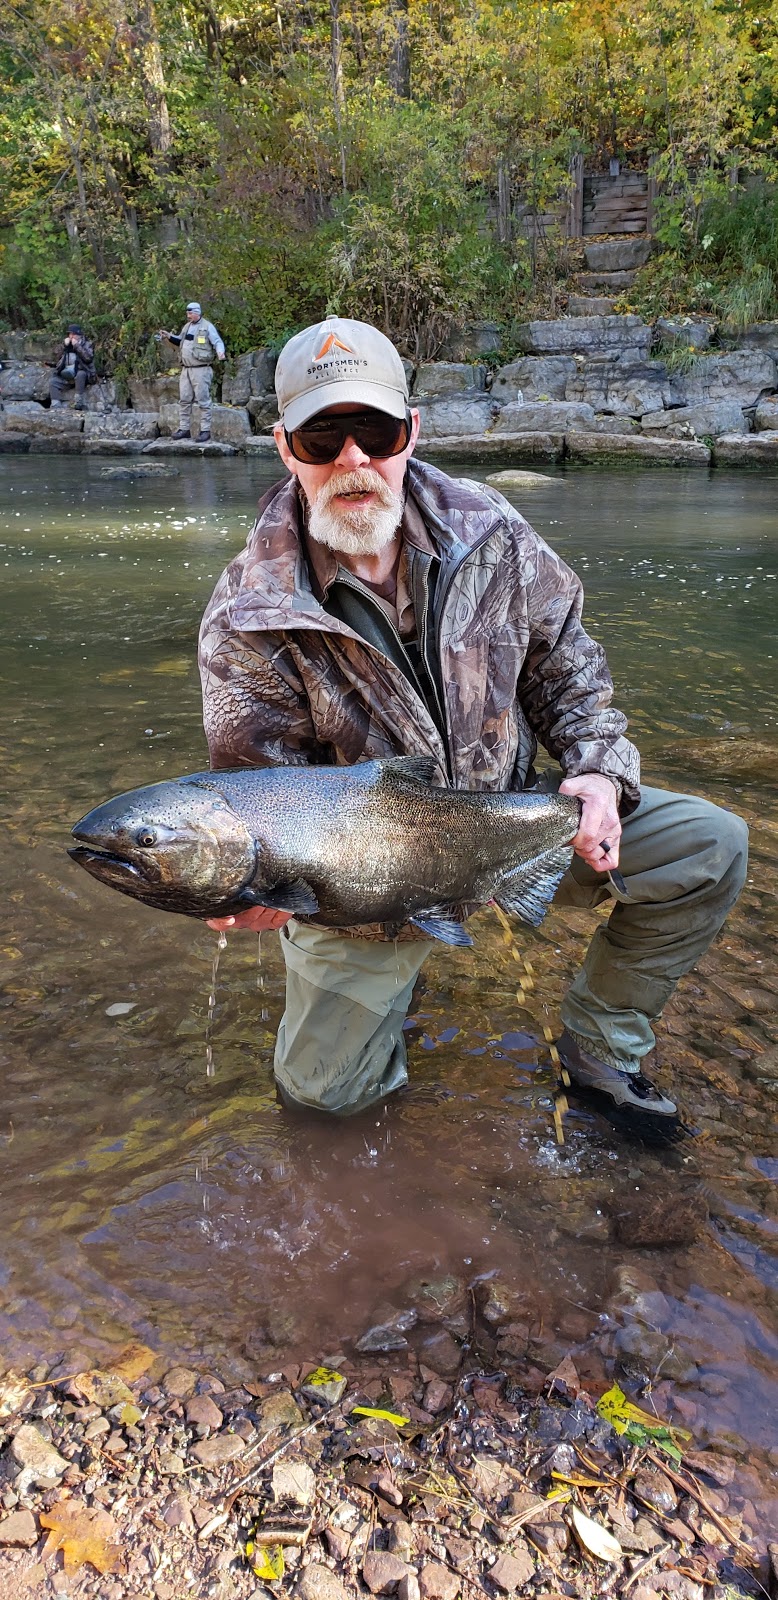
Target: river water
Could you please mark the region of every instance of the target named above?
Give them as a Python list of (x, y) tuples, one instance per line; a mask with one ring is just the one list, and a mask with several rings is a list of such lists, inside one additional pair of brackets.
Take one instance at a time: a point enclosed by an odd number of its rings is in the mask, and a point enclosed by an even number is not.
[[(284, 994), (276, 935), (265, 935), (258, 976), (256, 938), (229, 938), (209, 1008), (216, 935), (193, 921), (151, 912), (97, 885), (64, 854), (71, 822), (109, 793), (206, 764), (194, 650), (199, 617), (219, 571), (241, 544), (272, 469), (243, 461), (188, 463), (152, 479), (115, 476), (118, 463), (5, 457), (0, 485), (0, 740), (7, 802), (0, 825), (5, 926), (0, 941), (3, 1095), (0, 1110), (0, 1349), (8, 1365), (77, 1352), (94, 1362), (130, 1337), (237, 1379), (284, 1363), (345, 1352), (383, 1305), (405, 1306), (421, 1281), (495, 1274), (527, 1297), (536, 1356), (548, 1364), (569, 1349), (592, 1386), (616, 1375), (637, 1396), (735, 1458), (740, 1491), (762, 1529), (778, 1516), (778, 1219), (776, 939), (778, 555), (775, 476), (696, 472), (570, 473), (511, 497), (585, 579), (589, 629), (602, 640), (650, 782), (695, 790), (743, 813), (753, 828), (749, 886), (719, 941), (669, 1006), (659, 1030), (659, 1060), (699, 1135), (678, 1153), (647, 1153), (626, 1144), (589, 1114), (571, 1108), (563, 1150), (554, 1139), (549, 1052), (541, 1040), (592, 924), (583, 914), (553, 914), (527, 945), (539, 981), (524, 1010), (516, 1003), (516, 969), (492, 914), (478, 917), (474, 952), (442, 950), (429, 961), (410, 1026), (411, 1089), (379, 1114), (352, 1124), (296, 1122), (275, 1103), (271, 1048)], [(696, 1239), (670, 1247), (635, 1246), (618, 1214), (629, 1211), (639, 1235), (657, 1204), (695, 1211), (702, 1196), (711, 1215)]]

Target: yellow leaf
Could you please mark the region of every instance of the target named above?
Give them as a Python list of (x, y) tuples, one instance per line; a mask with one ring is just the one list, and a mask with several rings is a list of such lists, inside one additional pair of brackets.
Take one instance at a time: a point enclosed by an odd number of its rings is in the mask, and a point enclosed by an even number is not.
[(285, 1567), (283, 1551), (280, 1545), (257, 1549), (251, 1539), (246, 1546), (246, 1555), (255, 1576), (261, 1579), (273, 1581), (279, 1579), (283, 1576)]
[(135, 1405), (135, 1398), (121, 1377), (95, 1369), (79, 1374), (74, 1381), (86, 1399), (98, 1405), (105, 1411), (116, 1405)]
[(76, 1498), (57, 1502), (49, 1512), (41, 1512), (40, 1519), (42, 1526), (50, 1530), (43, 1552), (43, 1557), (63, 1549), (65, 1572), (72, 1572), (87, 1562), (103, 1575), (115, 1570), (121, 1558), (121, 1546), (114, 1541), (118, 1530), (115, 1521), (105, 1510), (88, 1507)]
[(405, 1425), (410, 1421), (408, 1417), (384, 1409), (359, 1406), (352, 1408), (351, 1416), (357, 1415), (384, 1420), (398, 1427)]
[(582, 1545), (599, 1559), (604, 1561), (615, 1562), (622, 1558), (623, 1552), (618, 1540), (599, 1524), (583, 1514), (574, 1504), (571, 1511), (574, 1528), (577, 1536)]
[(123, 1350), (116, 1361), (111, 1363), (111, 1371), (127, 1383), (131, 1383), (143, 1375), (153, 1363), (156, 1358), (155, 1352), (139, 1342), (131, 1342)]

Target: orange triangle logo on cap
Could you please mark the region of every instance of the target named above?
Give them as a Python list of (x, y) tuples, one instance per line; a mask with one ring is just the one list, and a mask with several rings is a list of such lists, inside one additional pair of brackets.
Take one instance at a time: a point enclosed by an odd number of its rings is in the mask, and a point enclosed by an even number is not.
[(349, 346), (341, 341), (334, 332), (330, 332), (325, 339), (320, 350), (313, 358), (316, 361), (320, 360), (334, 348), (339, 349), (349, 354), (354, 353)]

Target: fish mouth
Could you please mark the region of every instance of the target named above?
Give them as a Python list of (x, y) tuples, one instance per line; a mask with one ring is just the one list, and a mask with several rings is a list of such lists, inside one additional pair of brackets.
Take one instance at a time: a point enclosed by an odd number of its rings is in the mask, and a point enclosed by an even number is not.
[(109, 882), (146, 881), (145, 873), (124, 858), (106, 851), (80, 845), (68, 849), (69, 856), (93, 875), (102, 881)]

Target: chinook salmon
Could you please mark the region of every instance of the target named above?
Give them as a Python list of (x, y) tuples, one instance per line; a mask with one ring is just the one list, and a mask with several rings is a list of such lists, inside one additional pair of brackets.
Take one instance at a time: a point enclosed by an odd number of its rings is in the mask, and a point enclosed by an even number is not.
[(289, 766), (196, 773), (129, 791), (93, 809), (71, 830), (78, 844), (68, 853), (98, 880), (155, 908), (202, 918), (231, 915), (255, 906), (271, 907), (333, 928), (380, 922), (397, 929), (410, 919), (424, 934), (454, 945), (472, 943), (455, 910), (496, 900), (503, 909), (537, 927), (570, 861), (582, 810), (578, 798), (558, 794), (473, 792), (434, 787), (435, 761), (424, 757), (401, 757), (342, 767)]

